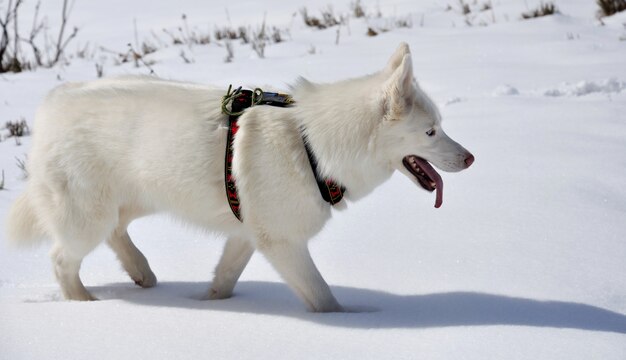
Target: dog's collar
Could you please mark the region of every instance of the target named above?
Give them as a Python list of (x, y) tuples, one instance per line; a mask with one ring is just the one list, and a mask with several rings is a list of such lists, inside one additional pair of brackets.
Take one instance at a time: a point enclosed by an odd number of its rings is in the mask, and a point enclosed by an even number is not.
[[(225, 157), (225, 185), (226, 193), (230, 208), (238, 220), (242, 221), (240, 203), (234, 177), (232, 173), (233, 151), (233, 144), (234, 138), (239, 128), (237, 122), (239, 117), (246, 108), (259, 104), (284, 107), (289, 105), (294, 102), (290, 95), (264, 92), (259, 89), (252, 90), (241, 90), (241, 86), (231, 93), (231, 86), (225, 95), (222, 104), (222, 111), (229, 116), (229, 121)], [(339, 185), (331, 179), (323, 178), (318, 171), (318, 162), (309, 144), (303, 131), (301, 129), (304, 145), (312, 171), (319, 188), (321, 195), (325, 201), (332, 205), (339, 203), (342, 199), (345, 188)], [(229, 102), (231, 105), (231, 109), (226, 108)]]

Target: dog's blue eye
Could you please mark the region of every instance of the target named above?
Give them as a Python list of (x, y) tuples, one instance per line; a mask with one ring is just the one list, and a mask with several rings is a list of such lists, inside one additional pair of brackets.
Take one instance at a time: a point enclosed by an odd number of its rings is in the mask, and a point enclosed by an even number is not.
[(435, 129), (431, 129), (427, 131), (426, 134), (430, 137), (434, 136), (436, 134), (436, 130)]

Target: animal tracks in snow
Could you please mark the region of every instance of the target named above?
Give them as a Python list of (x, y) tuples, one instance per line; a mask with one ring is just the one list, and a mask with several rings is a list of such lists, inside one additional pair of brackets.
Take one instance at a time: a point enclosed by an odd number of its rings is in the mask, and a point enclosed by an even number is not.
[(496, 97), (522, 95), (533, 96), (556, 97), (577, 97), (595, 94), (607, 94), (605, 95), (619, 94), (626, 89), (626, 82), (614, 78), (610, 78), (599, 81), (593, 81), (585, 80), (574, 83), (564, 82), (554, 87), (538, 89), (527, 91), (520, 91), (516, 88), (510, 85), (503, 85), (499, 86), (492, 92), (492, 96)]
[(596, 93), (611, 94), (616, 94), (626, 89), (626, 82), (617, 80), (616, 78), (611, 78), (609, 79), (597, 82), (591, 81), (581, 81), (575, 84), (567, 83), (563, 83), (555, 88), (543, 90), (542, 95), (545, 96), (557, 97), (562, 96), (582, 96)]
[[(510, 84), (505, 84), (497, 86), (490, 94), (493, 97), (507, 97), (514, 96), (537, 97), (579, 97), (597, 94), (609, 96), (626, 93), (626, 81), (622, 81), (614, 77), (603, 80), (594, 81), (588, 80), (584, 80), (573, 83), (571, 82), (564, 82), (552, 87), (537, 88), (529, 90), (522, 90)], [(460, 103), (467, 102), (468, 98), (458, 97), (451, 97), (441, 104), (443, 108)]]

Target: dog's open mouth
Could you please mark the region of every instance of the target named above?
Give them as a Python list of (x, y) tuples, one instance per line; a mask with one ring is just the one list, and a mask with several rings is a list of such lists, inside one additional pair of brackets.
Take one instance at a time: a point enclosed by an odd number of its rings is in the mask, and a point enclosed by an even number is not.
[(408, 155), (403, 158), (403, 164), (408, 171), (414, 176), (419, 184), (426, 190), (430, 192), (436, 190), (436, 195), (435, 208), (439, 208), (442, 204), (443, 194), (443, 182), (441, 177), (433, 167), (424, 159), (415, 155)]

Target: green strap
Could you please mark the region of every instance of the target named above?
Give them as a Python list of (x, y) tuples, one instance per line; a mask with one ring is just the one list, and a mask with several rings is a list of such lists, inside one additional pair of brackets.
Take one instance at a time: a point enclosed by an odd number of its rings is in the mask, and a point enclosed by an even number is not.
[[(242, 87), (240, 87), (231, 92), (232, 88), (232, 84), (230, 84), (226, 94), (222, 99), (222, 113), (231, 116), (238, 116), (243, 114), (244, 110), (233, 112), (231, 105), (231, 110), (228, 109), (228, 105), (241, 94)], [(251, 106), (260, 104), (263, 99), (263, 91), (259, 88), (255, 88), (252, 95), (252, 102)]]

